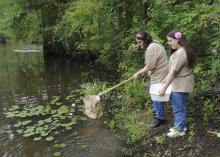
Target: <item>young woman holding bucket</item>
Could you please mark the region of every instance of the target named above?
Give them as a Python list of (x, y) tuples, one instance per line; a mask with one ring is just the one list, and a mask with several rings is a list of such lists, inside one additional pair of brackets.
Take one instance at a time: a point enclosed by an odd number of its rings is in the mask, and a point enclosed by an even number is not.
[[(146, 74), (150, 75), (151, 84), (156, 84), (162, 82), (162, 81), (168, 73), (168, 64), (166, 52), (164, 48), (161, 44), (157, 42), (152, 39), (151, 35), (146, 32), (138, 32), (136, 36), (136, 41), (140, 46), (142, 49), (146, 49), (145, 54), (145, 66), (140, 70), (133, 75), (133, 78), (137, 78)], [(164, 110), (164, 105), (165, 103), (161, 101), (153, 101), (153, 108), (156, 114), (155, 120), (154, 121), (152, 125), (152, 127), (156, 127), (160, 125), (165, 123), (166, 119), (166, 118)]]
[(189, 42), (186, 38), (181, 32), (177, 31), (173, 31), (169, 33), (168, 33), (167, 37), (169, 44), (171, 47), (172, 55), (170, 56), (169, 67), (169, 72), (165, 79), (163, 81), (163, 88), (159, 91), (158, 95), (164, 95), (166, 90), (169, 85), (171, 85), (171, 100), (173, 112), (175, 119), (174, 123), (174, 127), (169, 129), (170, 132), (166, 136), (173, 137), (181, 136), (185, 135), (186, 128), (187, 100), (188, 94), (192, 92), (194, 84), (193, 69), (196, 63), (196, 59), (193, 53), (193, 50)]

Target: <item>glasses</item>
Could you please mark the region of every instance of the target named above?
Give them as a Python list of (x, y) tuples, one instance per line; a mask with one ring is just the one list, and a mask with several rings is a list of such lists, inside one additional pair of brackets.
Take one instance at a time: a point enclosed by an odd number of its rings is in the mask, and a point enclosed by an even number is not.
[(136, 42), (139, 44), (143, 43), (142, 42), (142, 40), (141, 40), (137, 38), (136, 37)]

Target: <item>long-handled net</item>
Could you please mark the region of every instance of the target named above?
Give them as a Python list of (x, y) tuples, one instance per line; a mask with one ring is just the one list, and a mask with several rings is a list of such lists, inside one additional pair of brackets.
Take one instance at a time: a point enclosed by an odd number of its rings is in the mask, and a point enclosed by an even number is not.
[(88, 95), (83, 98), (83, 100), (85, 108), (85, 114), (89, 117), (93, 119), (96, 119), (102, 117), (103, 113), (103, 108), (100, 101), (100, 96), (112, 90), (129, 81), (133, 79), (133, 77), (130, 78), (120, 83), (102, 92), (97, 95)]

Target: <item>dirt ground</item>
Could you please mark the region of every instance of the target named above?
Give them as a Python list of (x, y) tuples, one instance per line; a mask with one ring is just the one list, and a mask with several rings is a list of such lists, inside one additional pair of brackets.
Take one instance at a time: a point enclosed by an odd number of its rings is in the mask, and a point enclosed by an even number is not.
[[(220, 132), (220, 108), (217, 108), (218, 112), (217, 116), (208, 122), (205, 123), (203, 120), (202, 114), (198, 114), (201, 112), (199, 111), (192, 117), (188, 118), (188, 129), (185, 136), (182, 137), (172, 138), (167, 137), (166, 135), (170, 127), (172, 127), (173, 120), (169, 118), (167, 123), (161, 126), (152, 129), (149, 135), (143, 139), (140, 143), (141, 147), (137, 154), (133, 157), (220, 157), (220, 137), (217, 137), (217, 135), (206, 132), (211, 131)], [(217, 106), (220, 106), (220, 101)]]

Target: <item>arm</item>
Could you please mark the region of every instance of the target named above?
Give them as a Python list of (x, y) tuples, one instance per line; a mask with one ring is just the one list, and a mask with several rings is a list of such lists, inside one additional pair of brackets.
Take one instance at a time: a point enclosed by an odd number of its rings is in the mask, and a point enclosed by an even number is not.
[(137, 78), (146, 74), (157, 66), (158, 57), (160, 53), (161, 49), (157, 44), (155, 45), (150, 45), (147, 49), (145, 53), (145, 64), (144, 68), (143, 68), (137, 72), (133, 75), (133, 78)]
[(133, 75), (133, 79), (134, 77), (135, 79), (141, 76), (143, 76), (147, 73), (148, 73), (149, 70), (147, 64), (146, 66), (137, 72)]
[(171, 60), (169, 64), (170, 64), (171, 68), (170, 72), (168, 74), (162, 82), (163, 84), (164, 82), (163, 87), (158, 93), (158, 95), (163, 96), (165, 94), (166, 90), (176, 76), (183, 68), (186, 63), (187, 63), (187, 59), (185, 50), (183, 49), (178, 49), (175, 53), (175, 57), (172, 57), (172, 55), (170, 60)]
[(166, 84), (165, 83), (168, 77), (168, 73), (167, 75), (161, 82), (162, 84)]
[(175, 77), (176, 76), (176, 72), (172, 70), (173, 71), (169, 72), (165, 79), (162, 81), (165, 81), (163, 85), (163, 88), (159, 90), (158, 94), (159, 96), (163, 96), (165, 93), (168, 87), (171, 83)]

